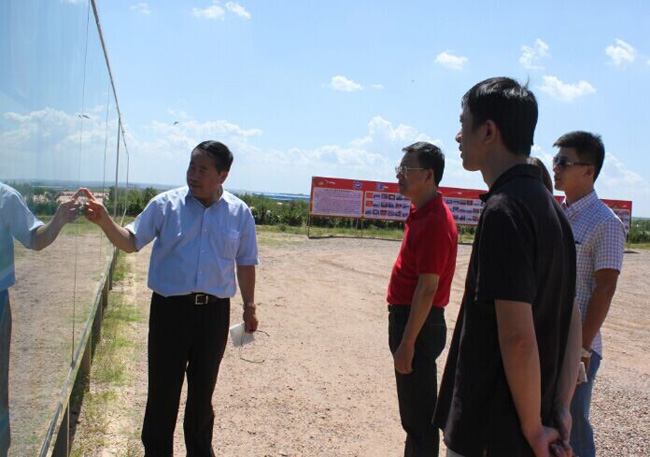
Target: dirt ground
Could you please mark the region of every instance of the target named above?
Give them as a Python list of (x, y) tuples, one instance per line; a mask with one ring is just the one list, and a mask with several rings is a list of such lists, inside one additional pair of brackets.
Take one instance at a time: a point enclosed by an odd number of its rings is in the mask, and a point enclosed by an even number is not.
[[(364, 239), (308, 239), (302, 236), (262, 233), (260, 237), (260, 258), (256, 298), (261, 328), (270, 335), (264, 342), (258, 341), (241, 353), (229, 344), (222, 365), (214, 400), (216, 417), (214, 443), (217, 455), (238, 456), (401, 456), (404, 436), (399, 423), (392, 361), (387, 345), (387, 317), (385, 291), (391, 268), (399, 248), (399, 242)], [(600, 456), (650, 456), (650, 315), (649, 293), (650, 251), (626, 254), (624, 268), (611, 312), (604, 329), (605, 355), (595, 389), (592, 412)], [(119, 406), (110, 411), (108, 446), (85, 455), (122, 456), (129, 442), (129, 455), (139, 455), (132, 447), (139, 437), (146, 398), (146, 352), (142, 350), (131, 365), (129, 385), (118, 388)], [(150, 293), (146, 287), (146, 274), (150, 250), (127, 256), (133, 276), (128, 293), (146, 315)], [(471, 246), (460, 246), (457, 271), (446, 317), (450, 330), (454, 328)], [(176, 455), (185, 455), (182, 432), (182, 405), (174, 439)], [(146, 347), (146, 318), (133, 333), (137, 344)], [(241, 322), (240, 298), (234, 298), (230, 323)], [(265, 361), (258, 364), (242, 361), (241, 357)], [(446, 358), (446, 349), (440, 358), (439, 374)]]
[(108, 242), (97, 230), (89, 230), (85, 227), (78, 231), (76, 225), (70, 225), (51, 246), (40, 252), (29, 251), (16, 242), (15, 261), (16, 283), (9, 291), (12, 314), (12, 334), (9, 381), (12, 440), (10, 455), (23, 456), (38, 455), (48, 427), (55, 410), (73, 356), (72, 350), (77, 347), (91, 309), (99, 282), (104, 270), (109, 253)]

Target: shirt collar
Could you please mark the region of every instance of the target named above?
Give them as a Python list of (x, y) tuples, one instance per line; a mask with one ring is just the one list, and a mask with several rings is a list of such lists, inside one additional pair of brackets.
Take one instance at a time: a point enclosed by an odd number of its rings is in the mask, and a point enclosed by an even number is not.
[[(186, 202), (190, 201), (190, 200), (194, 201), (199, 204), (205, 208), (207, 208), (202, 202), (192, 195), (191, 191), (188, 186), (184, 186), (185, 197), (184, 197)], [(225, 192), (223, 188), (223, 186), (221, 186), (221, 192), (219, 196), (219, 199), (210, 206), (211, 207), (215, 206), (221, 203), (224, 198), (224, 194)]]
[(482, 194), (478, 197), (485, 203), (489, 198), (509, 181), (514, 178), (519, 177), (528, 177), (540, 180), (541, 182), (541, 171), (537, 166), (529, 164), (518, 164), (511, 167), (501, 174), (493, 184), (487, 193)]
[(411, 219), (416, 219), (424, 216), (431, 212), (435, 207), (439, 206), (442, 200), (440, 192), (437, 192), (436, 196), (429, 201), (417, 210), (412, 203), (411, 209), (409, 213), (408, 219), (413, 220)]
[(585, 209), (592, 205), (598, 198), (596, 191), (592, 189), (592, 191), (582, 197), (575, 202), (569, 205), (569, 204), (565, 196), (565, 198), (561, 205), (567, 217), (571, 217), (581, 212)]

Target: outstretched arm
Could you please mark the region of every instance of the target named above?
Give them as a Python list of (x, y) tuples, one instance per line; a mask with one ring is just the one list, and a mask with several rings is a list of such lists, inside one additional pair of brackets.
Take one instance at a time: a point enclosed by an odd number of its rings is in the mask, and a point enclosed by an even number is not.
[(89, 199), (85, 206), (85, 215), (88, 220), (98, 225), (103, 231), (112, 244), (121, 250), (127, 253), (136, 252), (135, 237), (131, 232), (115, 223), (108, 213), (105, 207), (95, 199), (91, 192), (88, 189), (82, 188), (78, 191), (84, 195)]
[(78, 215), (78, 210), (80, 206), (76, 199), (76, 194), (71, 199), (59, 205), (52, 219), (46, 224), (40, 226), (33, 231), (33, 249), (38, 251), (45, 248), (54, 242), (64, 225), (75, 220)]

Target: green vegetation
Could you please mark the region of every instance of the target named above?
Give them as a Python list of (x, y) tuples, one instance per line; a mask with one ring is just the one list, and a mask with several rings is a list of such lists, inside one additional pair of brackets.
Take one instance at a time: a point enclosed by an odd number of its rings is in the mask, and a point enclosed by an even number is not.
[[(129, 361), (125, 356), (123, 348), (134, 348), (133, 342), (125, 333), (128, 329), (130, 323), (141, 321), (141, 315), (133, 305), (128, 304), (124, 293), (112, 292), (109, 296), (109, 304), (106, 309), (102, 326), (102, 334), (101, 343), (97, 346), (92, 371), (92, 380), (100, 384), (123, 385), (127, 380), (127, 365)], [(120, 256), (116, 270), (123, 269), (123, 279), (128, 271), (126, 264)]]
[[(643, 246), (645, 245), (650, 245), (650, 219), (633, 218), (631, 224), (630, 231), (628, 237), (628, 242), (632, 245), (639, 245), (637, 247)], [(645, 247), (647, 250), (647, 246)]]
[(260, 195), (243, 194), (239, 196), (250, 208), (257, 225), (284, 225), (294, 227), (301, 227), (305, 222), (309, 207), (308, 202), (298, 200), (286, 202), (279, 202)]
[[(109, 302), (105, 310), (101, 331), (101, 340), (96, 347), (91, 370), (91, 376), (73, 393), (73, 397), (82, 402), (80, 421), (76, 432), (71, 455), (75, 457), (82, 457), (111, 443), (109, 410), (119, 407), (119, 396), (115, 389), (129, 383), (128, 367), (133, 363), (138, 352), (145, 348), (137, 347), (132, 338), (132, 323), (142, 321), (143, 317), (135, 305), (131, 304), (124, 292), (118, 292), (117, 287), (109, 295)], [(118, 287), (118, 281), (125, 281), (130, 276), (130, 268), (124, 256), (120, 256), (117, 263), (115, 280)], [(129, 439), (125, 455), (132, 456), (140, 455), (139, 439), (135, 436)]]
[[(309, 208), (309, 203), (301, 200), (287, 201), (277, 201), (261, 195), (244, 194), (239, 196), (250, 208), (257, 225), (281, 226), (280, 231), (288, 231), (288, 227), (306, 227)], [(403, 223), (396, 221), (361, 221), (356, 219), (333, 217), (316, 217), (311, 220), (311, 228), (324, 228), (333, 229), (338, 234), (360, 231), (375, 231), (376, 229), (403, 230)]]
[(36, 186), (26, 183), (18, 183), (12, 182), (6, 184), (18, 191), (25, 199), (27, 205), (34, 214), (39, 215), (53, 215), (58, 205), (57, 200), (62, 194), (62, 192), (46, 187)]
[(123, 252), (119, 257), (114, 269), (113, 277), (113, 281), (118, 282), (123, 281), (126, 276), (129, 272), (129, 265), (125, 261)]
[(161, 191), (151, 187), (143, 189), (133, 189), (127, 190), (119, 188), (118, 187), (117, 200), (115, 195), (115, 187), (111, 186), (104, 202), (105, 207), (110, 209), (112, 215), (116, 200), (118, 205), (116, 215), (126, 214), (128, 216), (136, 216), (142, 212), (150, 200)]
[[(277, 201), (261, 195), (251, 194), (243, 194), (238, 196), (250, 207), (257, 226), (269, 231), (278, 231), (284, 233), (305, 234), (310, 203), (302, 200), (286, 201)], [(375, 221), (333, 217), (313, 217), (311, 221), (310, 235), (315, 237), (328, 236), (356, 236), (401, 239), (404, 227), (402, 222), (394, 221)], [(161, 191), (154, 188), (124, 190), (119, 187), (116, 196), (115, 187), (111, 186), (108, 190), (104, 203), (112, 215), (117, 203), (118, 214), (126, 214), (125, 224), (129, 222), (143, 210), (147, 203)], [(55, 212), (58, 199), (62, 193), (52, 189), (27, 184), (9, 183), (24, 196), (30, 209), (45, 222)], [(633, 218), (628, 238), (628, 248), (649, 249), (650, 243), (650, 219)], [(92, 224), (81, 217), (64, 229), (66, 233), (85, 233), (93, 228)], [(459, 227), (460, 242), (471, 243), (474, 236), (474, 227)], [(101, 191), (101, 189), (91, 189), (91, 191)]]

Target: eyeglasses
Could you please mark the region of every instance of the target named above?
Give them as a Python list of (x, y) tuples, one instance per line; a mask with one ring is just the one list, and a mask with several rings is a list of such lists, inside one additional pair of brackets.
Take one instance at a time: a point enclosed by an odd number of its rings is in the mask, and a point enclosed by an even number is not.
[(566, 169), (574, 165), (578, 165), (583, 166), (592, 165), (594, 164), (583, 162), (571, 162), (567, 156), (557, 155), (553, 158), (552, 164), (554, 168)]
[(409, 169), (410, 170), (423, 170), (426, 168), (420, 167), (413, 167), (401, 166), (401, 165), (395, 167), (395, 171), (397, 175), (399, 175), (406, 176)]

